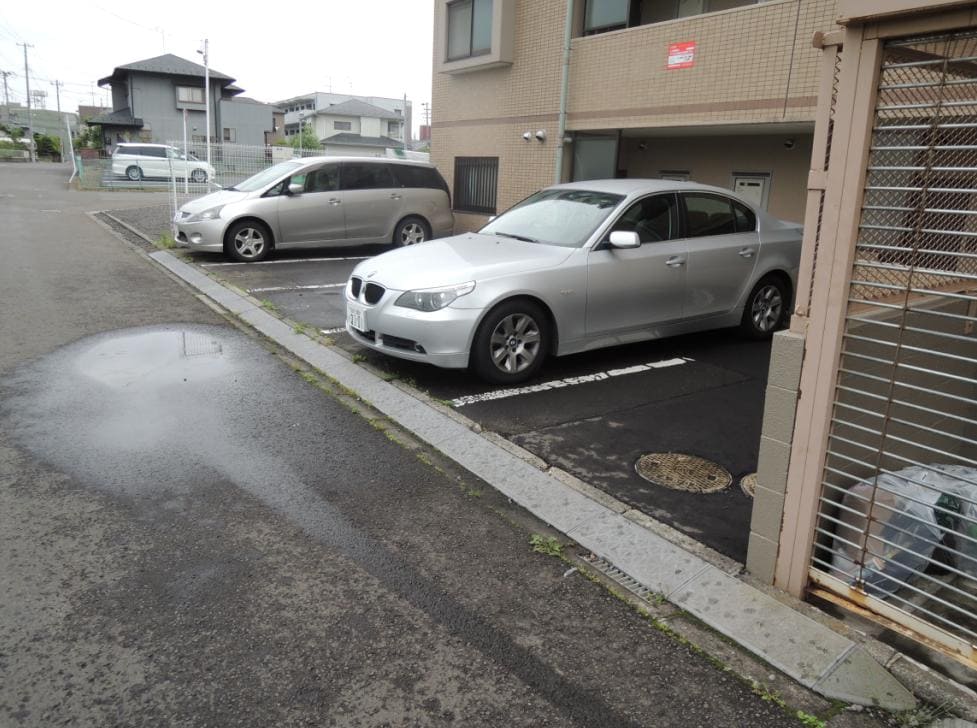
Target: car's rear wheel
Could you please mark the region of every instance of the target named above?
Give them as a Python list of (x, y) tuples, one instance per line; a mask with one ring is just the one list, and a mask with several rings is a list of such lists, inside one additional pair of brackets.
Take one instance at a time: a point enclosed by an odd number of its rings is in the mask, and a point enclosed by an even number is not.
[(766, 276), (755, 285), (747, 299), (741, 322), (741, 329), (746, 336), (756, 339), (767, 338), (784, 325), (788, 316), (789, 294), (787, 286), (779, 276)]
[(134, 181), (139, 181), (143, 179), (143, 174), (141, 168), (135, 165), (131, 165), (126, 170), (126, 175), (129, 180)]
[(417, 244), (431, 239), (431, 232), (429, 227), (425, 221), (418, 217), (408, 217), (398, 223), (394, 235), (394, 244), (400, 247)]
[(207, 173), (202, 169), (194, 169), (191, 173), (190, 178), (192, 182), (199, 183), (203, 183), (207, 181), (208, 177)]
[(240, 262), (257, 262), (263, 260), (269, 255), (271, 248), (271, 234), (267, 227), (258, 221), (244, 220), (233, 224), (227, 232), (225, 250), (230, 257)]
[(547, 316), (539, 305), (528, 300), (511, 300), (503, 303), (491, 311), (481, 323), (475, 335), (470, 360), (471, 367), (479, 377), (492, 383), (513, 384), (528, 380), (539, 372), (549, 349), (551, 332)]

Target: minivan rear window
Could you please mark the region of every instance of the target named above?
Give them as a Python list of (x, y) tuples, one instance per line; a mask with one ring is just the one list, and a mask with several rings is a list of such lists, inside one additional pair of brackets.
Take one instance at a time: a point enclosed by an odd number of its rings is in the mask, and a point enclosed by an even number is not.
[(435, 168), (405, 164), (391, 164), (390, 167), (399, 185), (408, 188), (419, 188), (442, 189), (447, 192), (447, 185)]

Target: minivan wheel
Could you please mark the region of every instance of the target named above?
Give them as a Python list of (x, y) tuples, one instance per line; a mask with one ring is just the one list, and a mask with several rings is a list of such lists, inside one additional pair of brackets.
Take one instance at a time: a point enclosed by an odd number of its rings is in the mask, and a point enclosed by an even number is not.
[(394, 245), (401, 247), (420, 243), (431, 239), (431, 232), (429, 227), (423, 219), (416, 217), (408, 217), (398, 223), (394, 235)]
[(131, 165), (126, 170), (126, 175), (129, 180), (134, 181), (138, 181), (142, 180), (143, 176), (141, 168), (135, 165)]
[(240, 262), (257, 262), (263, 260), (269, 255), (271, 247), (271, 234), (267, 227), (260, 222), (244, 220), (233, 224), (227, 233), (225, 249), (230, 257)]
[(192, 182), (199, 183), (203, 183), (207, 181), (208, 177), (207, 173), (202, 169), (194, 169), (191, 173), (190, 178)]
[(761, 279), (755, 286), (747, 299), (741, 322), (741, 329), (748, 338), (760, 339), (769, 337), (778, 329), (782, 327), (787, 318), (787, 309), (789, 301), (789, 295), (786, 286), (780, 277), (771, 276)]
[(527, 380), (537, 374), (543, 364), (550, 345), (550, 333), (548, 319), (539, 305), (527, 300), (513, 300), (504, 303), (492, 310), (481, 323), (474, 338), (470, 364), (475, 373), (488, 382), (502, 384), (514, 384)]

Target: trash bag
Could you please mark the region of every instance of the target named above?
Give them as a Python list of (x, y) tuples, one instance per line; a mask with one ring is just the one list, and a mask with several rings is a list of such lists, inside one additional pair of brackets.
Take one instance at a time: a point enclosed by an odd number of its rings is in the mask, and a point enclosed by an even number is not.
[[(977, 579), (977, 468), (956, 465), (934, 464), (928, 467), (915, 466), (857, 483), (844, 496), (834, 539), (832, 574), (850, 583), (858, 578), (862, 544), (866, 545), (865, 562), (861, 575), (866, 593), (884, 598), (925, 570), (933, 560), (934, 551), (940, 546), (940, 558), (950, 566)], [(866, 518), (872, 503), (871, 519)]]

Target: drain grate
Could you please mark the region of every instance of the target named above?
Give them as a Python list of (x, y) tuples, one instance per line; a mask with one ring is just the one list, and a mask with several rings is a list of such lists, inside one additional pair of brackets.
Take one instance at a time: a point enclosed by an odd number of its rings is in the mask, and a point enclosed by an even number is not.
[(755, 493), (757, 485), (757, 473), (753, 473), (742, 477), (740, 483), (741, 488), (746, 495), (752, 498), (755, 497)]
[(657, 601), (656, 594), (652, 591), (607, 561), (597, 556), (594, 560), (586, 560), (589, 565), (594, 568), (646, 602), (653, 603)]
[(635, 466), (637, 473), (648, 481), (670, 489), (698, 493), (712, 493), (722, 490), (732, 483), (732, 475), (718, 464), (699, 457), (680, 453), (650, 453), (639, 458)]

